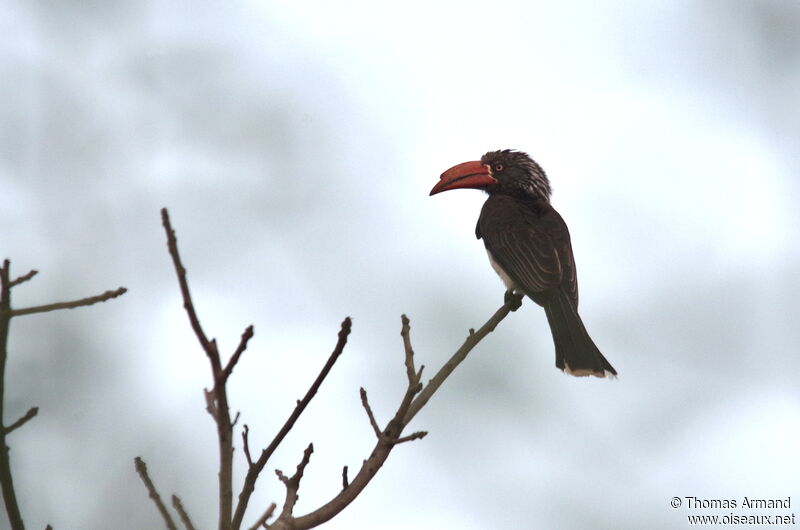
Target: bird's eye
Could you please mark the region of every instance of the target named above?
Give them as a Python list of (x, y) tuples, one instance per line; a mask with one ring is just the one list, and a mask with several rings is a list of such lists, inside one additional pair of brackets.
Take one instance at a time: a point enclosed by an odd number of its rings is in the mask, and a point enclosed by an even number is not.
[(504, 166), (502, 163), (498, 163), (494, 165), (494, 170), (498, 172), (500, 172), (504, 170)]

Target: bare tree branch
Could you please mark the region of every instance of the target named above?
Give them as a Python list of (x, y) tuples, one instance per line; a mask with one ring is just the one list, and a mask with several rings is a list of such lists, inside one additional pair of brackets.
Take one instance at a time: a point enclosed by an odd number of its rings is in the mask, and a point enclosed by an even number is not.
[(178, 513), (184, 526), (185, 526), (186, 530), (195, 530), (195, 529), (188, 514), (184, 508), (179, 496), (172, 494), (172, 502), (173, 506)]
[(338, 337), (337, 344), (319, 374), (306, 393), (302, 400), (298, 401), (294, 410), (270, 444), (262, 452), (259, 458), (254, 464), (250, 465), (239, 498), (233, 519), (233, 528), (240, 528), (250, 497), (254, 491), (256, 482), (261, 472), (269, 459), (291, 429), (316, 393), (338, 358), (343, 351), (352, 327), (352, 320), (348, 317), (342, 322)]
[(11, 316), (19, 316), (65, 309), (71, 309), (84, 306), (87, 306), (106, 301), (120, 296), (127, 292), (126, 287), (121, 287), (115, 290), (109, 290), (99, 295), (66, 302), (61, 302), (11, 310), (10, 313)]
[[(295, 474), (289, 478), (277, 469), (276, 474), (286, 487), (286, 496), (281, 513), (272, 524), (265, 524), (275, 510), (274, 503), (252, 528), (268, 527), (274, 530), (300, 530), (314, 527), (327, 521), (339, 513), (360, 494), (382, 466), (395, 445), (423, 438), (427, 434), (424, 430), (403, 436), (405, 428), (446, 379), (468, 354), (509, 312), (518, 309), (522, 298), (513, 294), (506, 297), (506, 303), (477, 331), (471, 328), (465, 342), (425, 386), (422, 382), (423, 365), (416, 369), (410, 335), (410, 321), (402, 314), (401, 335), (403, 342), (407, 386), (393, 418), (381, 429), (369, 404), (366, 391), (360, 388), (361, 401), (377, 439), (375, 447), (351, 482), (346, 465), (342, 471), (342, 489), (326, 504), (301, 517), (294, 517), (293, 513), (299, 494), (300, 480), (313, 452), (313, 444), (307, 447)], [(223, 367), (215, 340), (207, 337), (200, 323), (189, 292), (186, 271), (181, 262), (174, 231), (171, 226), (167, 210), (162, 209), (162, 219), (167, 236), (167, 245), (175, 267), (186, 311), (193, 329), (211, 364), (214, 383), (212, 390), (206, 390), (207, 409), (217, 423), (220, 452), (220, 530), (237, 530), (241, 528), (242, 521), (257, 480), (269, 459), (285, 438), (318, 390), (346, 345), (352, 324), (349, 317), (342, 322), (336, 346), (317, 377), (268, 446), (263, 450), (257, 460), (253, 460), (249, 445), (249, 427), (245, 425), (241, 436), (248, 469), (235, 509), (232, 514), (232, 430), (236, 420), (232, 422), (227, 400), (226, 383), (253, 335), (252, 326), (246, 328), (234, 353)]]
[(147, 467), (145, 463), (138, 455), (134, 460), (137, 473), (139, 474), (149, 493), (150, 497), (156, 505), (165, 523), (166, 527), (170, 530), (177, 530), (173, 520), (162, 500), (147, 472)]
[(37, 415), (38, 411), (38, 407), (33, 407), (28, 410), (26, 414), (10, 425), (4, 428), (6, 436), (16, 429), (24, 425), (28, 421)]
[(35, 269), (11, 281), (10, 274), (10, 261), (5, 258), (0, 269), (0, 485), (8, 519), (12, 530), (24, 530), (24, 525), (17, 501), (11, 469), (7, 436), (37, 415), (38, 407), (32, 407), (27, 413), (10, 425), (5, 426), (4, 413), (5, 380), (8, 355), (8, 343), (11, 317), (90, 305), (117, 297), (125, 293), (126, 289), (122, 287), (114, 291), (107, 291), (100, 295), (73, 301), (49, 304), (19, 309), (11, 309), (11, 289), (31, 279), (38, 273)]

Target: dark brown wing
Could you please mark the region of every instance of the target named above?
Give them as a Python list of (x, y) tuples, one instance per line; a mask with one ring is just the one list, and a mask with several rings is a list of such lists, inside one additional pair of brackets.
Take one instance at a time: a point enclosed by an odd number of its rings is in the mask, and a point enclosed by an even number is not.
[(494, 260), (518, 286), (537, 302), (546, 297), (546, 291), (561, 287), (578, 308), (578, 293), (576, 273), (568, 229), (564, 221), (549, 203), (497, 194), (490, 196), (483, 206), (476, 230), (476, 235), (484, 240), (484, 244)]

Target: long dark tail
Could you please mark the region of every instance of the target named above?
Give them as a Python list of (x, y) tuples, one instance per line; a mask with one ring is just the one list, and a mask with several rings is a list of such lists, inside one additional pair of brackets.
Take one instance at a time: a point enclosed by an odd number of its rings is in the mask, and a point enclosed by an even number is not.
[(556, 366), (567, 374), (575, 376), (585, 376), (592, 375), (597, 377), (616, 376), (617, 372), (601, 353), (588, 334), (576, 309), (566, 293), (559, 288), (554, 295), (544, 303), (544, 307), (552, 333), (556, 352)]

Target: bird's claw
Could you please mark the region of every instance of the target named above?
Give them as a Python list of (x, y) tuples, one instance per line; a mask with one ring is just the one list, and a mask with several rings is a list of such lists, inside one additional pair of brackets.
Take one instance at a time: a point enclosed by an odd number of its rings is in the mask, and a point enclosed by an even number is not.
[(521, 306), (523, 295), (514, 293), (512, 290), (507, 290), (504, 296), (504, 300), (505, 304), (510, 304), (510, 309), (512, 312), (517, 310)]

